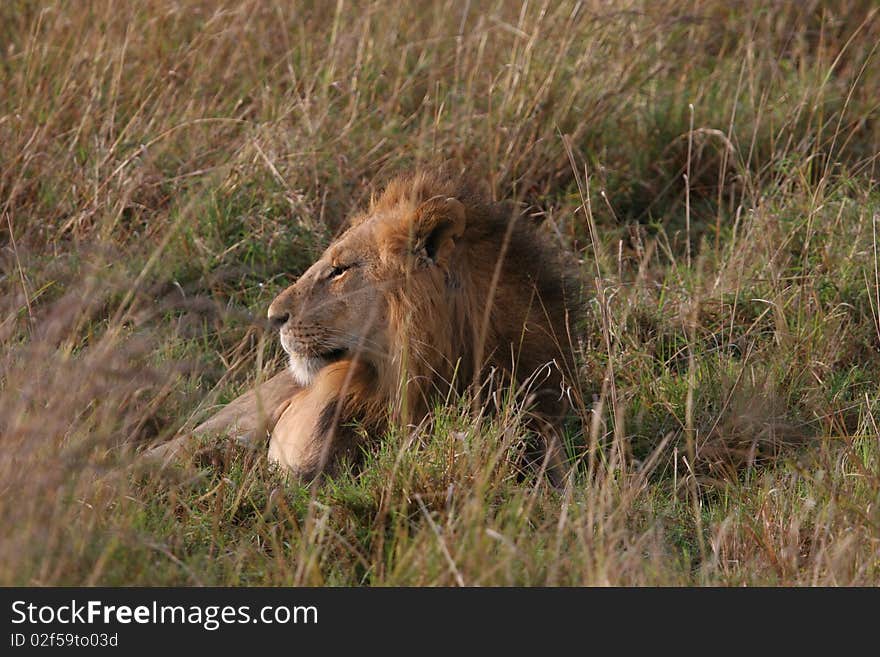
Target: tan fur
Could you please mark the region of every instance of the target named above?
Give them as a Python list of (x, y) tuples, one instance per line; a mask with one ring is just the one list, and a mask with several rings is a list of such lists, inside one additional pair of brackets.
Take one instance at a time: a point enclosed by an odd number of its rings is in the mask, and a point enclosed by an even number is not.
[(353, 409), (346, 406), (345, 400), (369, 396), (369, 377), (364, 376), (357, 363), (345, 360), (326, 365), (318, 374), (310, 386), (301, 390), (281, 406), (279, 418), (273, 427), (268, 456), (270, 460), (277, 463), (302, 480), (310, 481), (331, 467), (343, 454), (351, 455), (356, 446), (351, 438), (353, 434), (337, 430), (338, 424), (343, 413), (350, 413)]
[(512, 213), (509, 207), (487, 203), (460, 182), (421, 172), (392, 182), (368, 211), (353, 218), (349, 227), (295, 283), (278, 295), (269, 308), (269, 318), (279, 329), (282, 346), (289, 353), (294, 377), (305, 389), (292, 395), (275, 413), (279, 418), (272, 431), (268, 456), (298, 475), (309, 480), (355, 449), (359, 441), (353, 432), (339, 429), (356, 420), (372, 435), (380, 435), (389, 421), (389, 408), (396, 421), (411, 422), (423, 419), (437, 395), (481, 381), (491, 372), (496, 384), (528, 386), (532, 408), (546, 437), (548, 460), (559, 462), (554, 428), (564, 409), (564, 379), (571, 372), (568, 320), (573, 308), (568, 299), (577, 290), (556, 250), (545, 242), (526, 218)]
[(207, 420), (199, 425), (189, 433), (157, 446), (149, 451), (149, 457), (170, 460), (179, 456), (189, 448), (191, 436), (216, 436), (222, 434), (246, 444), (256, 445), (265, 440), (294, 394), (302, 389), (289, 370), (284, 370), (226, 405)]

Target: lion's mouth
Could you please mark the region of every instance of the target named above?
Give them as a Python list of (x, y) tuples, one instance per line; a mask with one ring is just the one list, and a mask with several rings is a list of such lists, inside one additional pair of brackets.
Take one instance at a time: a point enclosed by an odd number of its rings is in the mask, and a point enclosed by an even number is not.
[(345, 357), (348, 352), (348, 348), (340, 347), (326, 348), (322, 350), (318, 346), (311, 344), (304, 344), (292, 336), (286, 333), (282, 330), (280, 334), (280, 340), (282, 348), (286, 351), (291, 358), (299, 360), (312, 361), (316, 364), (335, 362)]
[(319, 358), (328, 362), (335, 362), (340, 360), (345, 357), (347, 353), (347, 349), (343, 348), (338, 348), (329, 351), (318, 354), (318, 358)]

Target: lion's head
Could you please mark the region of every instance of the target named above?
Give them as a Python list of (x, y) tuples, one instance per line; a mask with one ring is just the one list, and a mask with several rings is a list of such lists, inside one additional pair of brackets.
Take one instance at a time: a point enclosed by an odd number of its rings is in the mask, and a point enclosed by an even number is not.
[(356, 358), (374, 374), (376, 395), (394, 401), (404, 389), (410, 411), (427, 406), (429, 393), (453, 381), (466, 384), (486, 366), (529, 376), (538, 368), (567, 362), (559, 347), (566, 339), (565, 275), (557, 257), (526, 220), (481, 200), (461, 184), (427, 174), (419, 174), (393, 181), (368, 211), (355, 217), (345, 231), (299, 279), (274, 299), (268, 311), (269, 321), (278, 328), (294, 377), (307, 387), (323, 367), (340, 360)]
[(416, 193), (393, 204), (385, 203), (354, 219), (351, 225), (294, 284), (282, 292), (269, 307), (268, 315), (271, 323), (279, 328), (281, 344), (289, 356), (292, 371), (301, 385), (308, 385), (320, 369), (332, 362), (355, 355), (381, 368), (396, 349), (395, 339), (400, 337), (389, 321), (394, 314), (393, 300), (418, 291), (440, 300), (458, 240), (462, 237), (466, 224), (466, 209), (458, 199), (440, 194), (423, 201)]

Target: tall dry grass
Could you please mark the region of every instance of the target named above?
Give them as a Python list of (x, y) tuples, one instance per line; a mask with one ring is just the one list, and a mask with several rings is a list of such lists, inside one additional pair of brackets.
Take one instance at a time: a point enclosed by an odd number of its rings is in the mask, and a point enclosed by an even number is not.
[[(880, 281), (877, 263), (880, 15), (871, 2), (451, 2), (423, 3), (105, 2), (59, 3), (13, 0), (0, 4), (0, 304), (0, 523), (0, 584), (876, 584), (880, 575), (880, 446), (877, 427)], [(495, 198), (523, 198), (535, 218), (581, 258), (592, 312), (577, 333), (584, 403), (571, 421), (569, 448), (577, 468), (563, 492), (515, 472), (521, 413), (513, 401), (496, 418), (474, 420), (466, 398), (438, 408), (432, 425), (388, 434), (360, 473), (347, 473), (320, 489), (300, 490), (267, 467), (262, 454), (230, 445), (206, 446), (202, 461), (156, 472), (135, 457), (142, 446), (168, 438), (282, 363), (276, 345), (259, 320), (272, 297), (320, 251), (348, 214), (394, 173), (443, 161), (480, 179)]]

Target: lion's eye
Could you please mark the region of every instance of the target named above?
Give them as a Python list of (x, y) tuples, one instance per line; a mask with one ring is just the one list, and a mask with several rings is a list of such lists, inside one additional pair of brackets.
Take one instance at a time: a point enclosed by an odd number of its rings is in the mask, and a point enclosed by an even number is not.
[(332, 280), (340, 277), (353, 266), (351, 265), (335, 265), (330, 271), (327, 278)]

